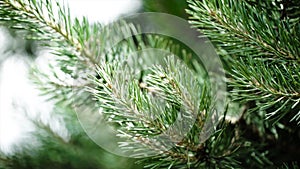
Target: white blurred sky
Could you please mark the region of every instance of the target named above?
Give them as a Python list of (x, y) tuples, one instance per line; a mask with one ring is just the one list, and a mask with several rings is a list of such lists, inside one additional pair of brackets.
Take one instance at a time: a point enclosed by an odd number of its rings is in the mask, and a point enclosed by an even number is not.
[[(14, 56), (10, 56), (9, 58), (4, 60), (6, 56), (3, 54), (5, 43), (11, 43), (11, 38), (5, 35), (9, 34), (0, 28), (0, 148), (5, 151), (5, 150), (9, 151), (10, 145), (15, 144), (20, 140), (25, 139), (24, 135), (32, 129), (26, 119), (23, 115), (24, 113), (22, 109), (15, 109), (14, 104), (26, 105), (26, 108), (29, 113), (33, 113), (41, 112), (45, 114), (49, 113), (51, 110), (51, 106), (49, 103), (45, 103), (42, 98), (38, 97), (38, 93), (30, 83), (28, 79), (28, 72), (29, 60), (23, 60), (19, 58), (26, 58), (24, 57), (17, 56), (23, 53), (18, 51)], [(68, 0), (71, 12), (72, 15), (78, 17), (87, 16), (90, 21), (94, 22), (98, 21), (103, 23), (107, 23), (115, 19), (122, 14), (134, 12), (140, 7), (140, 0)]]
[(77, 17), (86, 16), (88, 17), (90, 21), (99, 21), (105, 23), (115, 19), (119, 16), (123, 14), (132, 12), (138, 9), (141, 4), (141, 0), (68, 0), (68, 1), (71, 11), (72, 14)]

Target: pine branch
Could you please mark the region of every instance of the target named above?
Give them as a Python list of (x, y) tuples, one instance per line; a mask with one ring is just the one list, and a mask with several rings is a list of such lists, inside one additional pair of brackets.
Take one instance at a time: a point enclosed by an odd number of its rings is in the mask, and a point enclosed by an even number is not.
[[(39, 84), (40, 90), (44, 92), (43, 94), (48, 95), (50, 99), (58, 96), (58, 101), (70, 100), (70, 99), (76, 91), (71, 89), (76, 88), (75, 79), (76, 81), (76, 73), (79, 73), (78, 70), (82, 69), (87, 72), (91, 71), (91, 65), (95, 65), (95, 59), (85, 54), (87, 49), (80, 40), (83, 38), (88, 38), (82, 31), (81, 27), (86, 28), (85, 32), (90, 31), (90, 26), (86, 19), (81, 23), (76, 19), (76, 24), (72, 24), (69, 8), (59, 4), (57, 1), (53, 2), (48, 0), (44, 1), (18, 0), (2, 0), (0, 3), (1, 8), (0, 13), (0, 23), (1, 23), (10, 28), (24, 32), (27, 39), (32, 39), (37, 40), (41, 43), (40, 45), (50, 48), (53, 53), (59, 57), (54, 58), (62, 71), (58, 72), (53, 65), (49, 64), (53, 74), (46, 74), (38, 70), (32, 72), (32, 75), (35, 75), (34, 82)], [(80, 60), (83, 64), (79, 67), (74, 67)], [(49, 83), (49, 79), (57, 79)], [(80, 57), (84, 55), (86, 57)]]
[[(69, 9), (63, 5), (59, 5), (58, 1), (0, 0), (0, 22), (11, 28), (27, 32), (26, 38), (38, 40), (53, 51), (56, 56), (55, 62), (49, 65), (51, 73), (47, 74), (37, 70), (33, 72), (35, 82), (49, 99), (58, 101), (63, 105), (71, 105), (73, 100), (78, 106), (88, 109), (99, 109), (105, 119), (117, 129), (119, 137), (126, 140), (118, 145), (126, 152), (131, 152), (133, 157), (141, 157), (151, 155), (155, 156), (141, 160), (146, 168), (238, 168), (243, 166), (242, 161), (254, 168), (272, 164), (265, 157), (265, 152), (260, 152), (248, 141), (243, 140), (243, 134), (237, 125), (226, 124), (226, 113), (222, 122), (216, 126), (211, 121), (213, 115), (214, 109), (206, 72), (202, 69), (198, 72), (194, 72), (194, 60), (191, 53), (166, 37), (147, 35), (135, 36), (123, 40), (111, 48), (111, 42), (120, 37), (129, 37), (138, 32), (138, 28), (134, 25), (125, 22), (121, 22), (111, 27), (104, 27), (99, 24), (90, 24), (84, 17), (82, 23), (77, 19), (71, 21)], [(190, 8), (189, 13), (193, 15), (191, 21), (197, 28), (206, 28), (202, 31), (207, 35), (221, 48), (225, 49), (225, 54), (232, 56), (232, 65), (228, 66), (230, 71), (230, 80), (233, 96), (241, 102), (250, 102), (255, 101), (262, 111), (266, 111), (269, 117), (281, 117), (291, 110), (298, 110), (299, 104), (299, 38), (294, 38), (289, 35), (299, 35), (296, 20), (288, 19), (276, 20), (290, 15), (281, 13), (276, 10), (272, 11), (269, 15), (245, 1), (237, 2), (232, 0), (194, 1), (189, 0)], [(78, 143), (77, 139), (66, 142), (62, 140), (47, 126), (35, 124), (49, 135), (40, 137), (45, 148), (57, 150), (62, 154), (72, 158), (90, 160), (96, 162), (90, 167), (101, 166), (98, 158), (89, 152), (94, 146), (84, 149), (78, 148), (77, 144), (85, 148), (85, 142)], [(133, 68), (139, 64), (136, 59), (129, 58), (129, 53), (152, 47), (169, 51), (179, 56), (187, 65), (168, 55), (162, 66), (155, 65), (144, 69), (138, 73)], [(206, 140), (201, 139), (202, 135), (206, 130), (213, 131), (212, 135)], [(77, 151), (91, 156), (76, 156)], [(300, 112), (295, 114), (294, 119), (300, 120)], [(55, 138), (55, 141), (48, 140), (48, 136)], [(74, 168), (79, 167), (76, 159)], [(204, 128), (205, 123), (209, 123), (208, 128)], [(42, 157), (50, 157), (41, 152)], [(170, 143), (173, 139), (181, 141)], [(151, 54), (146, 54), (147, 58), (151, 58)], [(176, 123), (179, 119), (185, 123)], [(133, 61), (134, 66), (130, 65), (129, 61)], [(61, 167), (69, 168), (69, 164)], [(163, 154), (156, 155), (157, 151)], [(27, 158), (28, 154), (21, 156)], [(15, 160), (22, 162), (21, 158)], [(234, 62), (236, 58), (240, 59)]]
[(74, 32), (72, 29), (72, 25), (70, 17), (69, 9), (61, 6), (57, 2), (55, 3), (48, 0), (44, 1), (15, 0), (2, 0), (0, 4), (1, 6), (1, 15), (0, 19), (2, 22), (5, 21), (5, 24), (11, 28), (15, 29), (26, 30), (30, 30), (32, 34), (27, 36), (27, 38), (41, 40), (48, 40), (52, 42), (67, 42), (68, 46), (73, 46), (79, 50), (82, 48), (74, 36)]
[[(98, 100), (101, 111), (109, 122), (117, 124), (116, 127), (119, 132), (118, 136), (128, 139), (124, 142), (120, 142), (120, 147), (124, 150), (133, 153), (134, 157), (148, 156), (157, 152), (161, 152), (161, 154), (150, 158), (145, 158), (140, 162), (150, 164), (145, 166), (147, 168), (191, 168), (203, 165), (212, 165), (211, 160), (220, 163), (220, 166), (231, 163), (230, 167), (238, 164), (231, 164), (235, 157), (231, 157), (239, 146), (237, 140), (236, 145), (232, 146), (232, 152), (227, 149), (219, 149), (213, 146), (206, 146), (207, 143), (201, 142), (199, 135), (200, 135), (204, 124), (211, 115), (211, 101), (207, 84), (199, 82), (204, 79), (202, 76), (198, 77), (188, 69), (180, 64), (172, 57), (165, 60), (165, 68), (158, 66), (153, 66), (148, 68), (142, 82), (135, 80), (131, 82), (132, 75), (130, 67), (119, 61), (98, 68), (98, 75), (102, 78), (94, 77), (92, 79), (96, 84), (97, 88), (90, 88), (89, 90)], [(192, 123), (191, 129), (186, 137), (178, 143), (172, 143), (171, 149), (169, 149), (171, 143), (168, 137), (176, 139), (180, 134), (178, 132), (189, 126), (180, 126), (176, 127), (179, 131), (170, 132), (165, 136), (163, 132), (167, 130), (180, 115), (184, 122), (188, 122), (190, 118), (197, 120)], [(160, 107), (157, 100), (166, 100), (165, 107)], [(177, 114), (181, 111), (177, 108), (183, 108), (184, 114)], [(235, 139), (234, 135), (225, 138), (228, 139)], [(214, 144), (215, 138), (212, 136), (211, 144)], [(154, 137), (162, 133), (163, 137)], [(221, 135), (217, 138), (221, 140)]]
[(0, 3), (0, 23), (8, 27), (25, 33), (27, 39), (31, 39), (38, 40), (42, 46), (48, 47), (55, 56), (54, 62), (49, 64), (49, 69), (52, 73), (46, 72), (41, 72), (39, 68), (33, 69), (32, 74), (34, 82), (45, 95), (49, 96), (49, 100), (55, 100), (55, 102), (64, 102), (71, 105), (72, 100), (77, 101), (79, 105), (87, 100), (93, 100), (82, 89), (90, 85), (87, 80), (87, 74), (94, 73), (95, 65), (108, 58), (112, 59), (125, 49), (122, 48), (113, 53), (103, 48), (106, 44), (106, 40), (111, 35), (105, 32), (117, 33), (116, 37), (121, 34), (123, 36), (130, 35), (137, 30), (132, 25), (124, 23), (105, 28), (100, 24), (95, 24), (91, 25), (85, 17), (81, 23), (76, 17), (73, 24), (71, 18), (69, 8), (55, 1), (51, 1), (47, 0), (43, 1), (19, 0), (2, 0)]
[[(13, 13), (2, 15), (9, 21), (5, 24), (11, 23), (13, 28), (21, 28), (29, 30), (32, 34), (29, 38), (40, 40), (51, 39), (56, 40), (52, 43), (46, 45), (54, 50), (54, 54), (57, 55), (57, 63), (50, 64), (52, 74), (45, 74), (37, 71), (33, 72), (36, 76), (35, 81), (45, 95), (51, 96), (50, 99), (66, 104), (71, 104), (70, 102), (73, 98), (77, 105), (90, 106), (94, 106), (95, 103), (90, 94), (84, 92), (85, 87), (92, 89), (106, 115), (108, 121), (114, 122), (121, 126), (119, 132), (119, 137), (128, 137), (128, 141), (119, 145), (126, 151), (135, 151), (137, 156), (144, 152), (143, 148), (147, 148), (153, 151), (165, 150), (167, 154), (176, 158), (191, 158), (179, 146), (178, 151), (168, 151), (164, 146), (168, 142), (165, 140), (151, 140), (149, 144), (149, 135), (159, 134), (167, 130), (177, 117), (177, 113), (182, 106), (186, 112), (180, 116), (186, 120), (190, 120), (198, 113), (203, 114), (199, 116), (199, 124), (194, 131), (200, 132), (206, 117), (211, 114), (207, 106), (210, 102), (199, 86), (199, 82), (195, 81), (189, 81), (194, 78), (187, 73), (188, 71), (179, 72), (174, 69), (181, 67), (173, 62), (166, 73), (161, 67), (154, 67), (146, 77), (146, 86), (135, 80), (129, 84), (129, 88), (124, 88), (124, 84), (120, 84), (121, 81), (126, 81), (130, 74), (124, 67), (118, 68), (118, 63), (108, 63), (113, 60), (117, 60), (121, 63), (126, 59), (126, 55), (129, 51), (140, 50), (147, 47), (163, 48), (181, 56), (183, 60), (190, 62), (190, 54), (180, 48), (174, 46), (171, 40), (165, 40), (165, 38), (150, 36), (146, 37), (148, 45), (142, 43), (139, 36), (124, 41), (112, 49), (105, 49), (106, 43), (102, 41), (114, 37), (106, 32), (112, 32), (119, 36), (126, 37), (132, 34), (136, 31), (134, 27), (125, 23), (113, 27), (105, 28), (111, 30), (103, 30), (100, 24), (96, 24), (91, 26), (85, 18), (82, 23), (75, 19), (75, 23), (71, 24), (69, 15), (62, 12), (58, 14), (58, 18), (50, 16), (56, 16), (55, 12), (50, 8), (44, 13), (33, 15), (34, 11), (42, 11), (44, 4), (47, 8), (47, 3), (33, 1), (33, 5), (26, 1), (24, 8), (15, 8), (15, 4), (11, 4), (14, 8), (8, 10), (15, 10), (17, 14)], [(87, 80), (88, 75), (94, 76), (94, 66), (99, 66), (99, 78), (94, 85)], [(160, 106), (155, 97), (160, 97), (168, 102), (166, 110)], [(84, 72), (84, 77), (78, 77), (84, 82), (77, 84), (65, 82), (67, 81), (77, 80), (75, 76)], [(197, 135), (191, 136), (184, 142), (190, 142), (189, 139), (199, 140)], [(19, 20), (24, 20), (15, 26), (14, 18), (19, 16)], [(112, 76), (116, 70), (123, 72), (117, 77)], [(170, 131), (171, 137), (177, 138), (177, 133)], [(162, 73), (167, 78), (160, 78)], [(136, 143), (142, 145), (137, 149)], [(117, 58), (124, 55), (125, 53), (125, 58)], [(145, 114), (145, 112), (152, 112), (152, 114)], [(185, 127), (190, 126), (178, 126), (178, 128)], [(136, 46), (136, 40), (138, 40), (138, 46)], [(125, 96), (123, 92), (129, 92)], [(184, 145), (195, 146), (186, 143)], [(49, 18), (43, 16), (50, 15)], [(62, 27), (62, 31), (57, 29)], [(58, 66), (60, 70), (54, 68)], [(60, 76), (62, 72), (65, 76)], [(161, 146), (156, 145), (161, 142)], [(69, 24), (64, 25), (65, 21)]]
[(275, 13), (267, 14), (248, 4), (244, 1), (239, 1), (225, 0), (221, 2), (217, 1), (192, 1), (190, 0), (188, 13), (191, 15), (190, 19), (192, 20), (189, 22), (198, 28), (214, 42), (226, 50), (231, 56), (245, 56), (287, 59), (291, 59), (300, 62), (299, 53), (300, 55), (299, 46), (300, 39), (292, 37), (291, 35), (296, 34), (297, 30), (291, 29), (289, 23), (281, 21), (276, 19), (279, 14)]
[[(129, 72), (131, 72), (130, 67), (125, 67), (121, 64), (113, 64), (105, 68), (100, 68), (98, 72), (102, 82), (95, 78), (97, 86), (99, 86), (101, 90), (97, 89), (91, 89), (91, 92), (95, 94), (96, 97), (99, 101), (104, 114), (108, 115), (109, 121), (120, 124), (127, 135), (127, 136), (134, 135), (133, 138), (139, 138), (135, 136), (143, 136), (160, 134), (162, 131), (167, 129), (169, 125), (173, 123), (176, 118), (176, 112), (172, 111), (172, 107), (165, 108), (160, 106), (156, 100), (164, 99), (172, 103), (170, 104), (176, 106), (183, 104), (178, 100), (181, 96), (176, 95), (176, 91), (169, 83), (167, 79), (163, 82), (164, 85), (157, 83), (153, 80), (149, 80), (154, 83), (152, 83), (140, 84), (136, 80), (129, 82), (133, 78)], [(167, 74), (158, 70), (151, 76), (158, 75), (161, 82), (162, 76)], [(167, 94), (166, 92), (171, 92), (170, 98), (166, 98)], [(164, 98), (159, 97), (163, 91)], [(123, 73), (128, 75), (124, 77)], [(163, 114), (160, 112), (166, 112)], [(146, 77), (149, 81), (148, 76)]]
[(267, 118), (271, 118), (277, 116), (275, 119), (279, 120), (285, 114), (289, 112), (292, 113), (295, 109), (295, 113), (290, 115), (294, 116), (292, 120), (299, 121), (300, 112), (297, 113), (299, 105), (300, 99), (300, 91), (298, 90), (300, 87), (300, 73), (299, 75), (300, 70), (298, 64), (294, 63), (286, 63), (278, 61), (274, 61), (270, 63), (267, 61), (259, 60), (255, 60), (250, 58), (245, 61), (241, 59), (235, 62), (235, 67), (231, 75), (234, 80), (231, 80), (230, 85), (234, 89), (230, 92), (232, 92), (235, 99), (244, 102), (257, 101), (257, 109), (261, 111), (267, 110)]
[(288, 20), (291, 22), (297, 22), (298, 19), (299, 21), (299, 16), (300, 2), (296, 0), (269, 0), (265, 1), (255, 0), (246, 0), (246, 2), (253, 6), (257, 6), (255, 7), (262, 9), (260, 10), (265, 10), (269, 13), (278, 12), (279, 10), (280, 14), (280, 20)]
[(284, 20), (280, 20), (280, 12), (279, 8), (270, 9), (273, 6), (269, 0), (263, 3), (256, 3), (258, 6), (248, 5), (253, 1), (243, 1), (239, 2), (230, 0), (219, 1), (189, 1), (191, 7), (188, 11), (191, 15), (191, 23), (198, 28), (214, 42), (219, 47), (226, 51), (222, 53), (228, 57), (226, 61), (229, 66), (228, 71), (230, 87), (233, 88), (232, 92), (234, 97), (239, 101), (245, 103), (253, 101), (257, 102), (256, 106), (253, 110), (265, 111), (268, 118), (274, 118), (275, 122), (282, 118), (288, 113), (292, 116), (292, 120), (299, 121), (299, 102), (300, 98), (299, 91), (299, 46), (300, 38), (293, 36), (300, 33), (296, 28), (298, 24), (295, 25), (293, 20), (288, 19)]

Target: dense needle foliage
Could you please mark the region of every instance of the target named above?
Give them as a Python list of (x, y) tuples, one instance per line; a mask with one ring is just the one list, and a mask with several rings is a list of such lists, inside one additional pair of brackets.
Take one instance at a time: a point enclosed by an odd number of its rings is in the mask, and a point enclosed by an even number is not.
[[(71, 137), (65, 138), (56, 133), (46, 124), (34, 119), (32, 121), (36, 126), (38, 132), (33, 134), (38, 146), (23, 143), (13, 154), (0, 153), (0, 168), (137, 168), (268, 168), (297, 168), (300, 152), (300, 89), (300, 3), (296, 0), (198, 0), (176, 1), (174, 8), (167, 3), (155, 4), (145, 0), (146, 10), (169, 12), (176, 15), (189, 18), (189, 23), (210, 39), (223, 62), (226, 73), (227, 90), (230, 100), (226, 106), (226, 110), (217, 118), (218, 122), (208, 128), (204, 124), (213, 118), (215, 109), (208, 75), (195, 58), (194, 53), (181, 43), (172, 38), (159, 35), (136, 35), (140, 27), (129, 22), (122, 21), (110, 26), (104, 26), (99, 23), (89, 23), (87, 18), (73, 19), (67, 5), (57, 1), (43, 0), (0, 0), (0, 24), (13, 30), (26, 39), (37, 41), (41, 48), (46, 48), (54, 54), (53, 62), (49, 63), (49, 72), (43, 72), (37, 67), (33, 67), (31, 79), (44, 95), (56, 103), (56, 108), (52, 113), (61, 116)], [(117, 137), (122, 138), (119, 148), (130, 153), (132, 157), (144, 157), (139, 160), (115, 156), (101, 149), (89, 139), (77, 120), (75, 112), (82, 116), (93, 119), (95, 123), (101, 121), (90, 116), (94, 112), (100, 113), (103, 121), (107, 122), (117, 130)], [(148, 60), (133, 59), (130, 53), (147, 49), (148, 48), (161, 49), (170, 53), (153, 58), (161, 60), (163, 66), (154, 64), (138, 74), (133, 74), (134, 70), (131, 64), (143, 66), (153, 59), (152, 53), (147, 54)], [(186, 136), (169, 148), (169, 140), (164, 137), (165, 132), (174, 139), (178, 138), (182, 133), (168, 129), (179, 117), (184, 121), (194, 120), (191, 126), (176, 124), (177, 128), (191, 128)], [(109, 49), (111, 39), (121, 37), (125, 38)], [(204, 130), (214, 131), (205, 140), (201, 139)], [(160, 150), (162, 154), (155, 154)]]

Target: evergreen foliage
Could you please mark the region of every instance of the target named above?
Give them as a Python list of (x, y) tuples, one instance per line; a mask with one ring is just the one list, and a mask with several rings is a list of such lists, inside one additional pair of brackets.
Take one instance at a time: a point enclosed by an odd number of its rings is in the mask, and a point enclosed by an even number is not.
[[(188, 0), (181, 3), (188, 4), (187, 12), (191, 25), (199, 30), (213, 42), (224, 64), (227, 73), (228, 91), (232, 100), (228, 105), (213, 133), (209, 138), (203, 141), (200, 136), (204, 130), (204, 123), (211, 118), (214, 111), (207, 74), (193, 57), (193, 53), (180, 43), (167, 37), (156, 35), (143, 35), (131, 36), (140, 29), (133, 24), (123, 21), (113, 26), (104, 26), (99, 23), (90, 24), (86, 18), (72, 20), (67, 6), (56, 1), (42, 0), (0, 0), (0, 24), (16, 31), (27, 39), (38, 41), (40, 46), (50, 49), (54, 55), (54, 62), (49, 63), (50, 72), (43, 72), (38, 68), (32, 69), (32, 79), (43, 95), (56, 102), (57, 110), (53, 113), (62, 116), (70, 135), (68, 139), (61, 137), (45, 124), (32, 119), (39, 132), (34, 134), (40, 146), (34, 147), (23, 145), (12, 155), (0, 153), (0, 168), (137, 168), (141, 166), (152, 169), (159, 168), (297, 168), (299, 152), (300, 132), (299, 128), (300, 120), (300, 29), (299, 2), (295, 0), (269, 0), (265, 1), (255, 0)], [(124, 151), (131, 152), (132, 157), (145, 157), (132, 164), (135, 160), (111, 155), (98, 148), (84, 133), (76, 119), (74, 109), (83, 112), (100, 111), (104, 118), (118, 131), (117, 136), (125, 140), (119, 144)], [(140, 74), (132, 74), (133, 70), (130, 64), (147, 65), (147, 59), (140, 63), (129, 57), (130, 53), (151, 47), (169, 51), (175, 55), (158, 56), (164, 62), (164, 67), (156, 65), (148, 67)], [(168, 129), (178, 117), (186, 121), (196, 119), (192, 126), (185, 126), (179, 123), (175, 126), (182, 129), (191, 128), (186, 136), (178, 143), (168, 147), (170, 140), (163, 137), (166, 133), (176, 140), (182, 134)], [(120, 43), (109, 48), (111, 40), (118, 36), (125, 37)], [(149, 52), (148, 58), (153, 58)], [(154, 154), (159, 150), (161, 154)], [(149, 153), (155, 156), (148, 157)], [(117, 160), (121, 165), (115, 164)], [(122, 164), (127, 159), (126, 165)]]

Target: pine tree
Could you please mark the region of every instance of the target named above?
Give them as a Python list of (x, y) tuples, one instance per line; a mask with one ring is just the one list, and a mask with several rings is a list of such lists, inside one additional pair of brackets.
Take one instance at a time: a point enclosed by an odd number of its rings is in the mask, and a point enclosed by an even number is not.
[[(211, 87), (206, 72), (198, 62), (191, 50), (175, 39), (159, 35), (136, 35), (140, 28), (132, 23), (125, 21), (118, 22), (112, 26), (105, 26), (98, 23), (92, 24), (85, 18), (72, 20), (67, 5), (47, 0), (0, 0), (0, 23), (28, 39), (37, 41), (40, 46), (50, 49), (55, 56), (55, 61), (49, 64), (50, 72), (43, 72), (38, 68), (32, 69), (32, 79), (43, 95), (56, 102), (56, 108), (53, 113), (62, 117), (71, 135), (69, 139), (62, 138), (46, 124), (34, 119), (32, 121), (40, 131), (34, 135), (40, 146), (34, 148), (29, 144), (20, 145), (13, 155), (0, 153), (0, 168), (153, 168), (298, 168), (300, 132), (299, 128), (300, 120), (300, 54), (300, 3), (296, 0), (239, 0), (188, 0), (181, 3), (187, 4), (186, 14), (178, 13), (178, 15), (188, 15), (190, 25), (197, 29), (213, 43), (224, 65), (226, 73), (227, 92), (230, 102), (213, 127), (213, 132), (204, 141), (199, 138), (205, 130), (204, 123), (211, 120), (215, 107), (211, 106), (214, 98), (210, 93)], [(124, 158), (112, 155), (102, 150), (88, 138), (77, 120), (75, 111), (90, 120), (95, 120), (92, 113), (101, 111), (104, 120), (118, 130), (117, 137), (124, 139), (119, 145), (123, 151), (130, 152), (131, 157), (146, 157), (139, 159)], [(132, 75), (133, 71), (128, 63), (129, 54), (149, 47), (168, 51), (174, 54), (163, 60), (164, 66), (154, 65), (139, 74)], [(155, 139), (155, 136), (165, 132), (179, 118), (178, 113), (183, 107), (184, 111), (181, 118), (185, 120), (196, 119), (188, 133), (180, 142), (168, 148), (168, 139)], [(109, 49), (104, 48), (117, 36), (128, 37)], [(166, 106), (161, 108), (159, 99), (163, 99)], [(169, 131), (176, 138), (180, 133)], [(170, 8), (167, 3), (162, 9)], [(146, 55), (151, 59), (151, 52)], [(155, 154), (158, 150), (164, 153)], [(154, 152), (154, 156), (146, 156)], [(182, 129), (187, 126), (177, 126)], [(141, 65), (147, 64), (145, 60)]]

